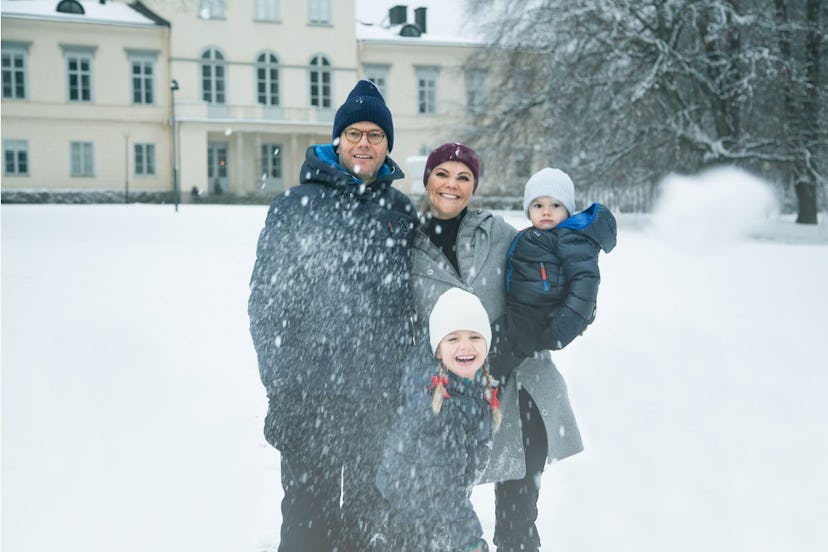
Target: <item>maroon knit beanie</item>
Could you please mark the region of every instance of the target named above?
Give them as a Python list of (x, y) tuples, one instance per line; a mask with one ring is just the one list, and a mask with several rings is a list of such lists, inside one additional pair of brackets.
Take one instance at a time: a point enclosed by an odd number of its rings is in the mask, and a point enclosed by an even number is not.
[(473, 191), (476, 191), (479, 181), (479, 159), (476, 153), (469, 147), (459, 143), (446, 143), (433, 150), (429, 156), (426, 163), (423, 179), (424, 185), (427, 185), (428, 178), (435, 167), (447, 161), (456, 161), (465, 164), (472, 172), (474, 179), (474, 186)]

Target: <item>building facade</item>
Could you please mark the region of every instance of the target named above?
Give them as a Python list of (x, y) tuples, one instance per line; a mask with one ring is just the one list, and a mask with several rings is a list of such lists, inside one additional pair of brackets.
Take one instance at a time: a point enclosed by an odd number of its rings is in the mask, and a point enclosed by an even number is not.
[(2, 3), (2, 97), (3, 193), (14, 191), (90, 194), (104, 190), (115, 195), (142, 190), (160, 192), (172, 189), (169, 116), (170, 102), (168, 86), (169, 27), (142, 15), (124, 4), (101, 5), (89, 2), (38, 2), (22, 1)]
[(365, 0), (147, 0), (143, 2), (3, 0), (2, 23), (3, 87), (2, 122), (4, 157), (2, 190), (5, 201), (36, 192), (91, 194), (172, 199), (176, 189), (180, 200), (245, 198), (264, 201), (295, 183), (307, 146), (330, 141), (334, 113), (359, 78), (368, 78), (380, 85), (395, 121), (395, 146), (391, 154), (409, 177), (398, 186), (413, 194), (422, 192), (423, 155), (444, 141), (457, 139), (455, 132), (482, 90), (479, 73), (465, 67), (465, 58), (479, 45), (470, 40), (429, 31), (429, 6), (415, 8)]

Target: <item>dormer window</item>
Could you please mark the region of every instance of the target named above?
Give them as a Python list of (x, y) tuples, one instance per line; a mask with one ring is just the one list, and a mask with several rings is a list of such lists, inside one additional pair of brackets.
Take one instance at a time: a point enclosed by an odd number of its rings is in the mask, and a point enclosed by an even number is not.
[(60, 13), (65, 13), (85, 15), (84, 9), (80, 3), (75, 0), (61, 0), (56, 7), (56, 11)]
[(400, 30), (400, 36), (405, 37), (417, 37), (421, 36), (421, 31), (417, 25), (411, 24), (404, 24)]

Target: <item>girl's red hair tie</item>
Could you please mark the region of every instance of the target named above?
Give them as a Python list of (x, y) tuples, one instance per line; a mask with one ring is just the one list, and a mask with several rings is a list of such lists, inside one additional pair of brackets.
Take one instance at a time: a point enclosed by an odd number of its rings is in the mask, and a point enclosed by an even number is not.
[(495, 410), (499, 408), (500, 404), (499, 398), (497, 397), (498, 389), (497, 387), (493, 387), (490, 391), (490, 397), (488, 401), (492, 410)]
[(428, 386), (427, 390), (429, 391), (433, 390), (437, 388), (439, 384), (443, 384), (443, 398), (449, 398), (450, 396), (446, 389), (449, 383), (448, 378), (444, 376), (432, 375), (431, 378), (431, 385)]

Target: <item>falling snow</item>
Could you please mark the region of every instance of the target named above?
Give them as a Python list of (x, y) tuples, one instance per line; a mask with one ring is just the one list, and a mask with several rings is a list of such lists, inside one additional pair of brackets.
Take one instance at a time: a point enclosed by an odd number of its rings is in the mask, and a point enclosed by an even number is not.
[[(261, 433), (266, 403), (248, 330), (247, 286), (266, 207), (183, 206), (176, 215), (171, 206), (2, 206), (2, 529), (4, 550), (87, 552), (272, 552), (278, 544), (281, 496), (278, 453), (266, 444)], [(717, 234), (702, 231), (690, 241), (658, 217), (620, 215), (618, 249), (601, 259), (602, 282), (596, 323), (554, 359), (566, 380), (587, 448), (582, 454), (549, 466), (542, 480), (539, 526), (544, 549), (583, 552), (602, 550), (645, 552), (827, 550), (828, 438), (823, 426), (828, 418), (826, 356), (828, 249), (827, 226), (796, 226), (788, 217), (755, 218), (735, 231), (701, 209), (692, 217), (675, 216), (673, 222), (698, 227), (714, 225), (728, 237), (725, 246), (716, 246)], [(493, 525), (493, 490), (488, 485), (476, 488), (472, 498), (490, 542)], [(505, 213), (516, 227), (527, 224), (520, 213)], [(738, 211), (750, 197), (729, 205)]]

